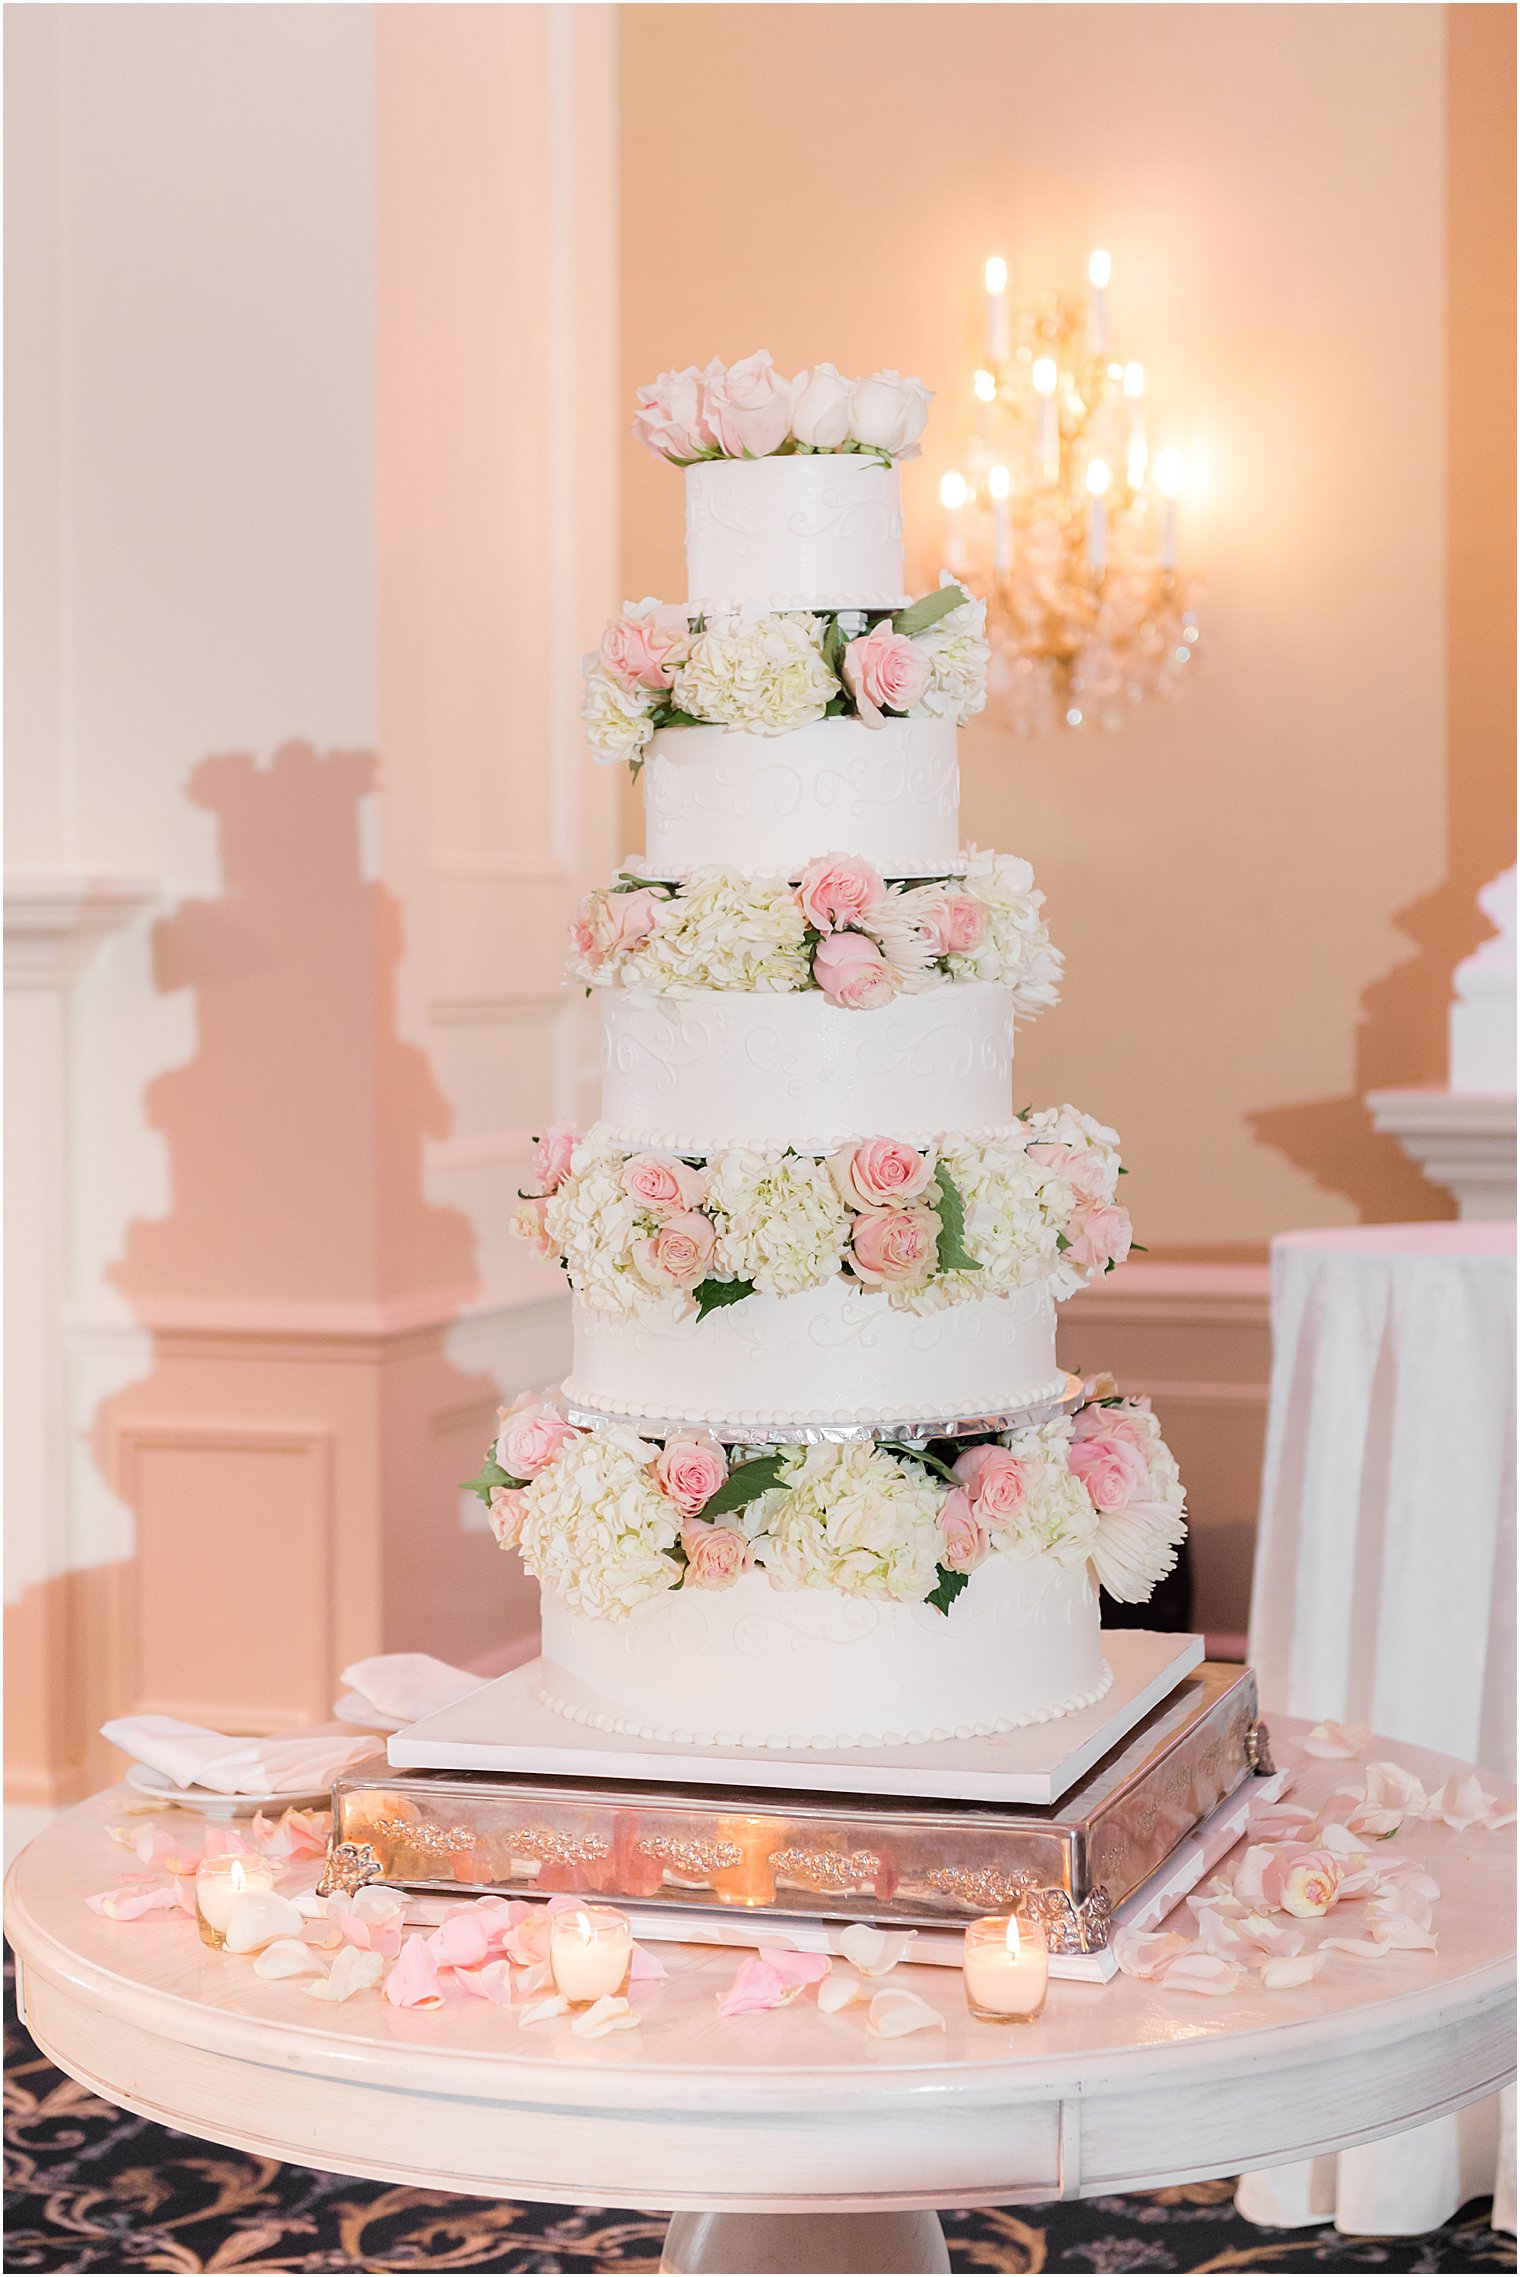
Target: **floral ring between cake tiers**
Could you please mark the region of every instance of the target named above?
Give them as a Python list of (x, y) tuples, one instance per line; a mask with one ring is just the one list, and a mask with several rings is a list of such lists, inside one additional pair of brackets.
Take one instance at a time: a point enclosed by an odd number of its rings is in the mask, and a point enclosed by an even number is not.
[(1050, 1723), (1095, 1705), (1105, 1697), (1113, 1683), (1113, 1668), (1105, 1659), (1097, 1685), (1058, 1704), (1006, 1718), (947, 1727), (848, 1735), (766, 1734), (723, 1730), (708, 1732), (683, 1726), (653, 1725), (589, 1708), (539, 1686), (534, 1692), (540, 1705), (581, 1727), (640, 1741), (693, 1746), (808, 1752), (861, 1751), (975, 1740)]

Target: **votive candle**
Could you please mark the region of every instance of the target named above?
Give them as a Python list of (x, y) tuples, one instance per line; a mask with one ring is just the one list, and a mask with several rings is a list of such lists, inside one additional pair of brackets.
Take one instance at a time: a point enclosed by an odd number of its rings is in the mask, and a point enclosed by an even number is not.
[(1001, 257), (993, 256), (985, 263), (984, 278), (987, 296), (987, 351), (989, 362), (995, 366), (1007, 360), (1011, 352), (1011, 331), (1007, 265)]
[(272, 1891), (275, 1878), (272, 1864), (259, 1856), (239, 1854), (220, 1854), (203, 1859), (196, 1871), (195, 1884), (197, 1922), (202, 1941), (217, 1950), (224, 1947), (231, 1916), (239, 1900), (250, 1893)]
[(965, 1934), (963, 1971), (966, 2000), (972, 2015), (980, 2020), (999, 2023), (1033, 2021), (1043, 2009), (1048, 1981), (1048, 1946), (1043, 1926), (1024, 1915), (983, 1917), (968, 1924)]
[(575, 2007), (587, 2007), (604, 1996), (624, 1993), (630, 1980), (633, 1938), (629, 1916), (610, 1906), (590, 1906), (556, 1912), (550, 1920), (550, 1966), (556, 1989)]

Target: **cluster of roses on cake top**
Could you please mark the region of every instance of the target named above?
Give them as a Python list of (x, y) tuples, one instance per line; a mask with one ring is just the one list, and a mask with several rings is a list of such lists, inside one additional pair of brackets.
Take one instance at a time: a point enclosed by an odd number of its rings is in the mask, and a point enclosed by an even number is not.
[(618, 1621), (649, 1599), (678, 1589), (723, 1590), (755, 1568), (779, 1591), (826, 1587), (858, 1598), (927, 1603), (946, 1614), (975, 1570), (994, 1558), (1092, 1568), (1102, 1586), (1118, 1600), (1142, 1602), (1173, 1564), (1186, 1531), (1179, 1471), (1145, 1399), (1119, 1398), (1110, 1379), (1096, 1379), (1078, 1413), (968, 1441), (822, 1443), (790, 1446), (726, 1446), (702, 1429), (645, 1439), (631, 1424), (573, 1424), (556, 1393), (525, 1394), (501, 1416), (501, 1430), (472, 1489), (488, 1505), (493, 1533), (573, 1611)]

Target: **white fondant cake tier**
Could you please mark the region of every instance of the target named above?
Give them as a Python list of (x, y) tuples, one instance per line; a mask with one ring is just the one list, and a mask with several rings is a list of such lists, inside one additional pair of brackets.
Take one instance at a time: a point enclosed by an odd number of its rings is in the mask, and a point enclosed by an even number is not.
[(786, 994), (709, 993), (691, 997), (655, 996), (619, 989), (602, 991), (602, 1117), (623, 1144), (705, 1154), (726, 1146), (786, 1146), (819, 1153), (861, 1137), (881, 1135), (921, 1142), (949, 1130), (970, 1136), (1009, 1128), (1012, 1119), (1013, 992), (1001, 982), (951, 982), (870, 1010), (841, 1010), (817, 990)]
[(857, 607), (894, 608), (904, 605), (902, 519), (897, 470), (863, 455), (820, 454), (741, 461), (717, 459), (686, 468), (686, 541), (689, 601), (706, 615), (736, 609), (748, 613)]
[(831, 1590), (777, 1591), (760, 1571), (744, 1575), (726, 1592), (683, 1589), (641, 1603), (624, 1622), (571, 1614), (552, 1591), (544, 1592), (542, 1700), (581, 1724), (645, 1738), (712, 1746), (819, 1748), (886, 1746), (980, 1736), (1072, 1712), (1100, 1698), (1110, 1678), (1102, 1656), (1098, 1602), (1088, 1570), (996, 1554), (974, 1573), (949, 1611), (853, 1597)]
[(646, 868), (655, 877), (677, 877), (707, 865), (719, 865), (754, 876), (796, 876), (818, 854), (843, 851), (862, 857), (890, 879), (942, 875), (959, 860), (956, 727), (948, 718), (901, 719), (871, 729), (858, 720), (827, 718), (777, 738), (706, 726), (660, 730), (647, 747), (642, 777), (647, 831)]
[(841, 1279), (791, 1296), (756, 1294), (698, 1320), (692, 1307), (632, 1318), (573, 1303), (574, 1359), (564, 1392), (573, 1405), (612, 1414), (735, 1426), (763, 1437), (766, 1427), (970, 1418), (1028, 1407), (1060, 1397), (1065, 1380), (1056, 1363), (1054, 1307), (1044, 1284), (915, 1316)]

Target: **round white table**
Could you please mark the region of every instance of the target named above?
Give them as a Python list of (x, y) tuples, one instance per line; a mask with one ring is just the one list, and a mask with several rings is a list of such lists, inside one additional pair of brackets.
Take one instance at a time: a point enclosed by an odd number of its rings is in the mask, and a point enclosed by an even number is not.
[[(970, 2020), (957, 1972), (924, 1966), (893, 1975), (944, 2013), (947, 2029), (889, 2042), (868, 2039), (858, 2006), (828, 2017), (806, 1996), (788, 2008), (723, 2020), (715, 2008), (740, 1956), (693, 1946), (661, 1946), (667, 1981), (634, 1987), (641, 2029), (588, 2042), (560, 2022), (524, 2029), (513, 2013), (460, 1995), (438, 2011), (395, 2010), (371, 1994), (331, 2007), (203, 1946), (182, 1914), (117, 1924), (88, 1910), (86, 1895), (115, 1884), (126, 1855), (106, 1834), (129, 1798), (119, 1789), (68, 1812), (23, 1850), (7, 1879), (7, 1925), (18, 1956), (25, 2020), (44, 2053), (101, 2097), (175, 2129), (287, 2162), (460, 2194), (676, 2211), (663, 2266), (679, 2270), (946, 2270), (949, 2265), (934, 2208), (1025, 2203), (1146, 2189), (1304, 2157), (1409, 2127), (1492, 2092), (1514, 2073), (1513, 1843), (1509, 1834), (1407, 1825), (1398, 1844), (1440, 1880), (1436, 1954), (1397, 1953), (1372, 1965), (1337, 1955), (1305, 1989), (1209, 1999), (1121, 1977), (1106, 1987), (1056, 1981), (1041, 2020), (1014, 2030)], [(1435, 1786), (1455, 1765), (1421, 1750), (1377, 1746)], [(1345, 1778), (1344, 1762), (1308, 1765), (1299, 1790), (1311, 1800)], [(1275, 1734), (1291, 1756), (1293, 1726)]]

